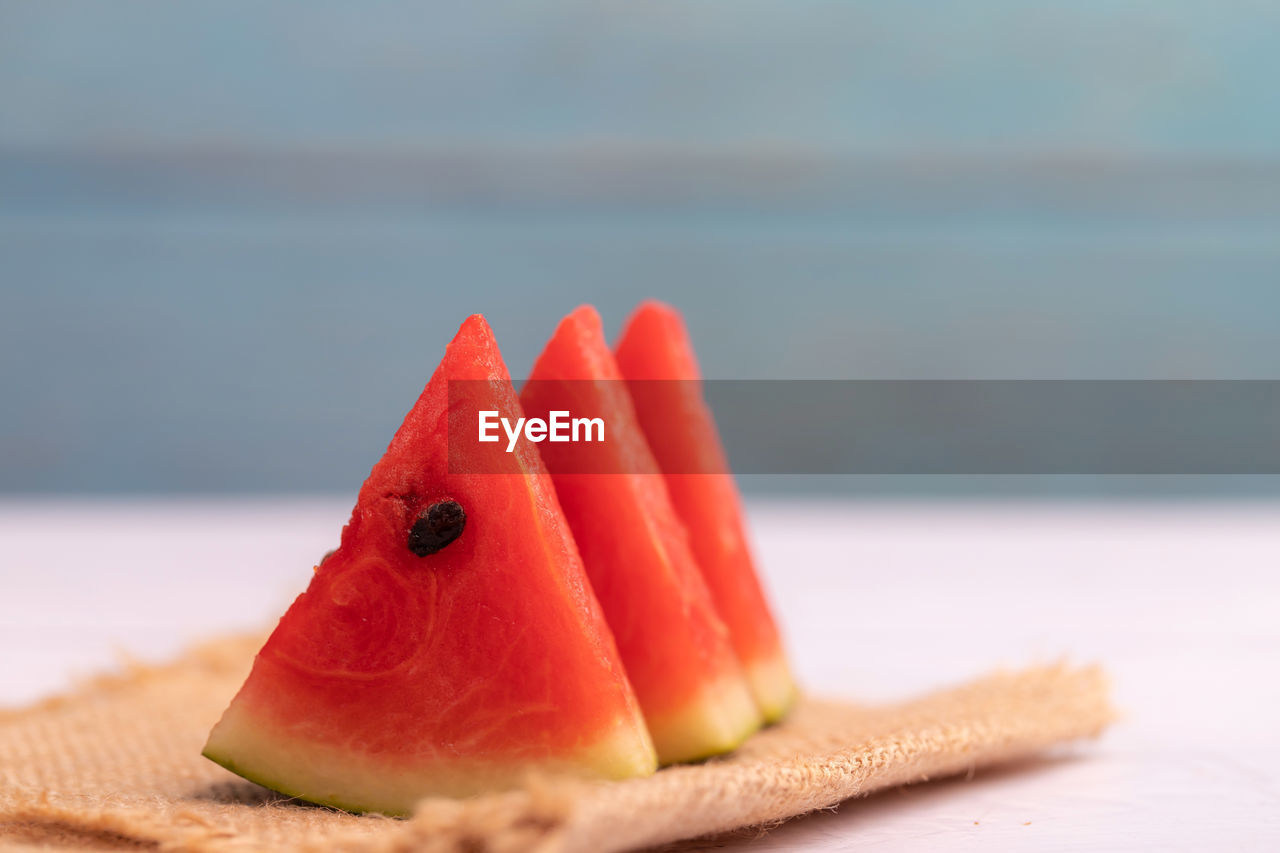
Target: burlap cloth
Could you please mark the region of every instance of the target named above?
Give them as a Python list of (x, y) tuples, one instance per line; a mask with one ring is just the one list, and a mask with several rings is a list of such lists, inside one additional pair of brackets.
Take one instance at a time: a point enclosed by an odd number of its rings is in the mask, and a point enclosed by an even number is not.
[(1030, 755), (1056, 743), (1098, 734), (1112, 717), (1101, 671), (1057, 666), (995, 675), (895, 707), (870, 707), (806, 698), (785, 723), (760, 733), (729, 758), (663, 770), (651, 778), (609, 784), (534, 778), (521, 790), (467, 800), (429, 800), (408, 820), (352, 815), (297, 803), (237, 778), (199, 755), (205, 736), (244, 677), (261, 637), (240, 637), (219, 641), (192, 651), (171, 666), (134, 668), (123, 675), (98, 679), (70, 695), (17, 711), (0, 711), (0, 848), (11, 850), (123, 849), (404, 851), (419, 850), (609, 853), (781, 820), (883, 788), (955, 774)]

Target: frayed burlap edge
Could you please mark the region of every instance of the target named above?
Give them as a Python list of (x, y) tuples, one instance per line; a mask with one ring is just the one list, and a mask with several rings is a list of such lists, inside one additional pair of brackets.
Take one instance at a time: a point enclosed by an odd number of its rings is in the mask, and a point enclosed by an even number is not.
[(0, 712), (0, 843), (6, 849), (256, 851), (289, 849), (379, 853), (418, 851), (610, 853), (780, 821), (888, 787), (974, 771), (990, 765), (1025, 758), (1063, 742), (1098, 735), (1113, 717), (1102, 670), (1056, 665), (993, 675), (901, 705), (872, 707), (805, 697), (788, 720), (756, 736), (733, 755), (699, 764), (665, 769), (650, 778), (603, 784), (558, 778), (533, 778), (520, 790), (464, 800), (427, 799), (410, 820), (357, 816), (299, 804), (234, 777), (198, 756), (204, 735), (242, 679), (260, 638), (234, 638), (200, 647), (170, 666), (132, 668), (124, 674), (97, 679), (73, 694), (19, 711)]

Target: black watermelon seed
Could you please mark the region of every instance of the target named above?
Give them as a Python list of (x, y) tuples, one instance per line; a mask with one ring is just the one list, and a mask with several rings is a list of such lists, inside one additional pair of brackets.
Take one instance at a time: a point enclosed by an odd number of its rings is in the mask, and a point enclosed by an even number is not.
[(407, 542), (409, 550), (420, 557), (436, 553), (457, 539), (463, 532), (466, 522), (466, 514), (461, 505), (453, 500), (445, 500), (434, 503), (421, 512), (410, 529)]

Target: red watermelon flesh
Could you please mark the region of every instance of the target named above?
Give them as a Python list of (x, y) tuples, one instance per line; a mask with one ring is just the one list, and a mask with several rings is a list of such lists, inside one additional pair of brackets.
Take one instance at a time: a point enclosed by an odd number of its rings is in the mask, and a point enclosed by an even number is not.
[(720, 614), (730, 629), (733, 643), (766, 721), (781, 719), (794, 700), (795, 689), (778, 630), (759, 579), (747, 540), (740, 496), (726, 460), (714, 419), (701, 394), (699, 369), (683, 322), (676, 310), (659, 302), (646, 302), (631, 316), (615, 349), (618, 364), (630, 387), (637, 416), (663, 474), (673, 504), (689, 531), (691, 546)]
[[(536, 448), (528, 446), (509, 454), (496, 445), (477, 445), (469, 452), (493, 456), (468, 460), (467, 473), (450, 473), (446, 435), (450, 413), (449, 380), (470, 380), (452, 405), (495, 410), (516, 418), (521, 408), (488, 325), (478, 314), (465, 321), (431, 380), (363, 486), (337, 550), (317, 567), (307, 590), (294, 602), (260, 652), (247, 681), (211, 733), (203, 754), (236, 773), (291, 796), (355, 811), (407, 814), (424, 795), (463, 795), (518, 783), (531, 770), (568, 771), (615, 779), (653, 772), (656, 758), (639, 707)], [(443, 529), (429, 507), (445, 508)], [(456, 507), (466, 514), (459, 529)]]
[(520, 397), (527, 416), (548, 419), (551, 411), (566, 411), (574, 417), (599, 418), (605, 426), (604, 442), (543, 442), (538, 446), (554, 480), (557, 493), (642, 708), (661, 763), (689, 761), (732, 750), (762, 725), (762, 719), (688, 542), (636, 418), (626, 386), (604, 338), (598, 313), (584, 305), (565, 318), (536, 362)]

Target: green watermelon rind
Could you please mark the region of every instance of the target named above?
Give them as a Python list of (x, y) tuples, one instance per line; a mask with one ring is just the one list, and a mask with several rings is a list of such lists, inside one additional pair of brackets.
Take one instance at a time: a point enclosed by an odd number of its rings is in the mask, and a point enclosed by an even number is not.
[(352, 802), (331, 798), (311, 798), (296, 790), (292, 790), (288, 784), (276, 781), (265, 774), (256, 773), (243, 767), (230, 757), (225, 757), (206, 747), (202, 755), (227, 770), (248, 781), (287, 797), (318, 806), (336, 809), (356, 814), (380, 814), (390, 817), (407, 817), (409, 813), (379, 810), (358, 805)]
[(745, 681), (739, 673), (703, 689), (697, 698), (676, 712), (647, 718), (647, 723), (663, 766), (696, 762), (734, 751), (762, 727), (764, 721)]
[(623, 717), (588, 744), (559, 755), (512, 755), (504, 759), (412, 763), (390, 762), (333, 744), (296, 736), (273, 726), (260, 710), (232, 705), (211, 733), (201, 754), (234, 774), (294, 799), (356, 813), (376, 813), (395, 817), (411, 815), (419, 802), (432, 796), (453, 798), (522, 787), (530, 775), (554, 774), (596, 779), (620, 779), (652, 774), (658, 765), (648, 734)]
[(795, 704), (799, 696), (799, 691), (792, 676), (785, 654), (780, 651), (772, 657), (764, 658), (745, 664), (746, 676), (766, 724), (774, 724), (785, 718)]

